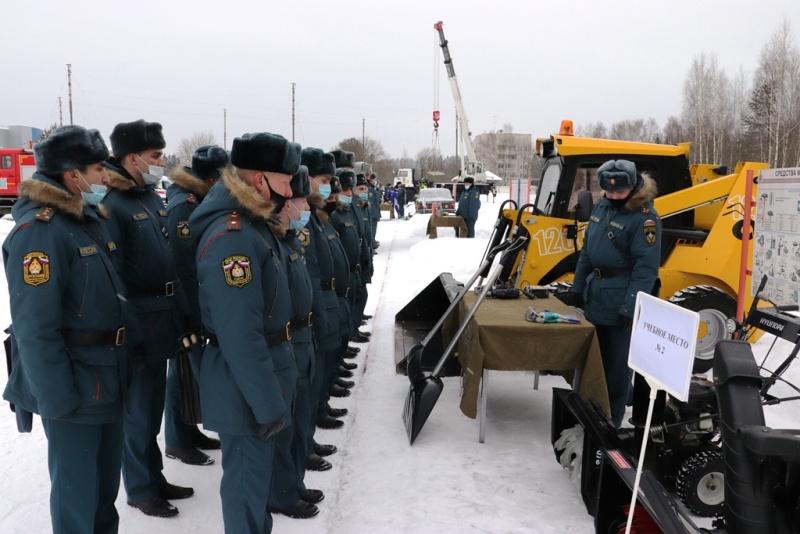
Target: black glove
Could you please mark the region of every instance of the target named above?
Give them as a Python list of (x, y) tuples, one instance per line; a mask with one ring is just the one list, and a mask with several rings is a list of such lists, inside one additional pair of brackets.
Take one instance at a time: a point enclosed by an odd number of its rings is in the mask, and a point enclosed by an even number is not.
[(630, 331), (632, 328), (632, 318), (621, 314), (618, 314), (618, 320), (619, 326), (625, 331)]
[(582, 294), (578, 293), (573, 293), (574, 299), (574, 307), (582, 309), (584, 308), (584, 300)]
[(265, 424), (260, 424), (257, 436), (259, 439), (265, 441), (272, 437), (283, 429), (285, 423), (285, 419), (282, 415), (278, 420)]

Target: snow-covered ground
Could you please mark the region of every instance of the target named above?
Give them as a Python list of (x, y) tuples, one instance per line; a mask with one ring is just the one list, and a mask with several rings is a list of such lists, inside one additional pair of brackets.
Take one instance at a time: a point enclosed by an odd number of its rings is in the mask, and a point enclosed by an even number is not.
[[(592, 518), (586, 513), (579, 492), (554, 457), (550, 444), (550, 388), (567, 386), (560, 377), (543, 376), (538, 390), (533, 390), (531, 373), (495, 373), (489, 397), (486, 443), (478, 443), (478, 423), (459, 411), (459, 378), (444, 378), (444, 391), (414, 446), (409, 446), (401, 414), (409, 383), (407, 377), (394, 373), (394, 314), (441, 272), (450, 272), (460, 281), (466, 281), (478, 266), (506, 191), (500, 191), (494, 204), (484, 198), (474, 240), (454, 239), (447, 228), (440, 231), (438, 240), (426, 239), (425, 231), (428, 215), (416, 215), (409, 220), (383, 219), (378, 226), (379, 249), (366, 313), (375, 315), (367, 329), (372, 331), (372, 342), (361, 345), (352, 396), (331, 403), (351, 410), (341, 430), (318, 430), (317, 441), (335, 444), (341, 452), (329, 458), (334, 469), (323, 473), (308, 472), (307, 485), (326, 492), (317, 517), (305, 521), (275, 516), (274, 533), (291, 533), (588, 533), (594, 531)], [(0, 534), (50, 532), (46, 440), (38, 419), (31, 434), (18, 434), (7, 402), (0, 403)], [(195, 487), (196, 495), (175, 503), (181, 514), (171, 519), (150, 518), (127, 506), (122, 487), (117, 501), (121, 533), (173, 534), (177, 532), (214, 533), (223, 532), (219, 495), (220, 451), (209, 451), (218, 463), (207, 467), (193, 467), (164, 458), (164, 471), (169, 482)], [(795, 404), (768, 407), (768, 425), (785, 428), (799, 428), (800, 420)], [(0, 327), (10, 322), (5, 277), (0, 275)], [(780, 361), (789, 353), (789, 345), (781, 341), (769, 359)], [(771, 337), (755, 344), (759, 362), (771, 343)], [(0, 219), (0, 239), (4, 239), (14, 222)], [(792, 367), (786, 377), (800, 384), (800, 366)], [(0, 371), (0, 388), (5, 387), (6, 375)], [(773, 392), (786, 392), (780, 385)]]

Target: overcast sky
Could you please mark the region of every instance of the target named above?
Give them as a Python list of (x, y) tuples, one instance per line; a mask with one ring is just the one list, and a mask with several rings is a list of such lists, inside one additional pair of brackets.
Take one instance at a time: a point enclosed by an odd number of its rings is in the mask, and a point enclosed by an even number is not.
[(473, 136), (510, 123), (516, 132), (541, 136), (556, 132), (561, 119), (570, 118), (577, 124), (654, 117), (662, 128), (669, 116), (680, 114), (682, 87), (692, 61), (701, 53), (716, 53), (719, 64), (731, 76), (741, 67), (749, 74), (755, 69), (761, 49), (785, 17), (790, 21), (796, 44), (800, 44), (800, 0), (575, 0), (565, 1), (517, 0), (402, 0), (272, 1), (240, 0), (36, 1), (3, 1), (3, 52), (0, 56), (0, 123), (45, 127), (59, 120), (58, 97), (63, 98), (64, 124), (69, 122), (66, 64), (71, 62), (74, 123), (100, 130), (107, 139), (115, 124), (142, 118), (163, 123), (168, 153), (182, 138), (201, 131), (213, 131), (219, 144), (223, 144), (223, 110), (227, 108), (227, 146), (237, 134), (264, 130), (292, 137), (292, 82), (296, 83), (296, 142), (329, 150), (345, 137), (360, 137), (364, 118), (367, 135), (380, 141), (391, 156), (412, 155), (432, 145), (436, 65), (439, 79), (438, 106), (441, 112), (439, 143), (444, 154), (455, 153), (454, 104), (433, 24), (442, 19)]

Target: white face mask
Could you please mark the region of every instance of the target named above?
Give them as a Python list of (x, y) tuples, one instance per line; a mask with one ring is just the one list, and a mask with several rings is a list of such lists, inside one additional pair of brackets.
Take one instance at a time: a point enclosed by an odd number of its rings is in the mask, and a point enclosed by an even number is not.
[(164, 167), (152, 165), (147, 164), (142, 158), (137, 155), (136, 157), (143, 163), (148, 166), (148, 172), (142, 172), (143, 181), (148, 185), (154, 185), (158, 183), (163, 178), (164, 174)]
[(101, 202), (107, 191), (107, 187), (102, 184), (89, 184), (82, 174), (78, 172), (78, 174), (82, 181), (91, 189), (90, 194), (82, 190), (80, 192), (82, 197), (87, 204), (92, 205), (97, 205)]

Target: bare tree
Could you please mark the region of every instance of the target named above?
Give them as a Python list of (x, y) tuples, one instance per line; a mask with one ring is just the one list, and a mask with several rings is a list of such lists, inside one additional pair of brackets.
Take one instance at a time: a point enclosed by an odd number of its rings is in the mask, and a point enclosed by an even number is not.
[(654, 143), (659, 142), (661, 133), (657, 123), (653, 117), (646, 120), (642, 119), (628, 119), (612, 124), (608, 134), (608, 138), (629, 141)]
[(202, 146), (218, 144), (212, 131), (208, 131), (206, 132), (199, 132), (194, 134), (187, 138), (183, 138), (179, 143), (174, 153), (177, 157), (180, 165), (191, 166), (192, 157), (196, 149)]
[(42, 131), (38, 138), (33, 142), (43, 141), (49, 137), (55, 129), (59, 127), (57, 123), (53, 122), (51, 125), (44, 129)]
[(576, 130), (576, 135), (584, 137), (598, 138), (602, 139), (608, 137), (608, 132), (606, 128), (601, 121), (597, 123), (590, 123), (584, 126), (579, 125)]
[(355, 153), (355, 161), (363, 161), (371, 163), (374, 165), (381, 161), (389, 159), (388, 155), (380, 142), (370, 137), (366, 137), (363, 143), (360, 139), (353, 137), (341, 140), (336, 148)]

